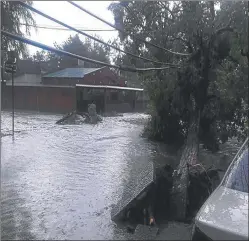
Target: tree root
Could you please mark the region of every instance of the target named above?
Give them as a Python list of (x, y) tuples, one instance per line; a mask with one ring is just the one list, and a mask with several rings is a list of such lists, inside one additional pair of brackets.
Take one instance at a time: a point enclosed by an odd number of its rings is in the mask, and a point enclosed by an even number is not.
[[(170, 221), (178, 221), (180, 220), (176, 220), (174, 214), (172, 217), (172, 210), (176, 207), (172, 207), (170, 201), (172, 193), (172, 185), (173, 175), (177, 175), (177, 172), (173, 173), (173, 169), (168, 165), (164, 166), (166, 167), (161, 168), (156, 171), (156, 179), (155, 184), (143, 199), (139, 202), (131, 209), (127, 210), (126, 221), (133, 223), (147, 225), (153, 225), (160, 224), (160, 222)], [(185, 193), (187, 202), (186, 205), (186, 215), (185, 219), (180, 221), (187, 222), (192, 219), (196, 214), (202, 205), (219, 183), (219, 173), (220, 169), (216, 169), (213, 167), (207, 169), (206, 170), (202, 164), (198, 164), (194, 165), (187, 165), (187, 170), (186, 174), (188, 175), (187, 193)]]

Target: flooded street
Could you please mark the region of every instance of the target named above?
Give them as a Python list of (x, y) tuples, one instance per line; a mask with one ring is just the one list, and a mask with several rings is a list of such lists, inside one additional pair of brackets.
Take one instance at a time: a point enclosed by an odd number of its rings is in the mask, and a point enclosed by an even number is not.
[(143, 114), (127, 114), (122, 117), (114, 117), (104, 118), (103, 122), (97, 125), (56, 125), (55, 123), (61, 116), (49, 115), (16, 113), (15, 124), (16, 132), (14, 142), (11, 135), (11, 114), (7, 112), (2, 112), (2, 173), (2, 239), (111, 239), (126, 239), (128, 234), (111, 221), (111, 209), (122, 195), (123, 188), (131, 177), (130, 172), (136, 166), (156, 160), (165, 162), (165, 157), (158, 154), (156, 145), (139, 136), (148, 117)]
[[(126, 239), (131, 238), (125, 228), (119, 227), (111, 220), (111, 212), (112, 208), (122, 196), (122, 192), (130, 181), (134, 179), (136, 174), (132, 170), (139, 169), (149, 162), (159, 165), (163, 163), (176, 164), (176, 157), (164, 145), (153, 143), (140, 136), (148, 117), (143, 114), (126, 114), (122, 117), (110, 117), (104, 118), (103, 122), (97, 125), (56, 125), (55, 122), (62, 117), (58, 115), (48, 115), (21, 113), (15, 113), (15, 137), (12, 141), (11, 130), (11, 113), (2, 111), (2, 160), (1, 187), (2, 205), (1, 209), (2, 239), (6, 240), (15, 239), (99, 239)], [(221, 146), (222, 151), (215, 154), (200, 150), (200, 160), (205, 164), (219, 166), (221, 159), (227, 167), (240, 146), (237, 142), (233, 142)], [(161, 239), (178, 239), (179, 231), (185, 240), (186, 232), (190, 234), (190, 227), (184, 228), (182, 232), (178, 223), (172, 234), (163, 230)], [(224, 153), (228, 156), (224, 160)]]

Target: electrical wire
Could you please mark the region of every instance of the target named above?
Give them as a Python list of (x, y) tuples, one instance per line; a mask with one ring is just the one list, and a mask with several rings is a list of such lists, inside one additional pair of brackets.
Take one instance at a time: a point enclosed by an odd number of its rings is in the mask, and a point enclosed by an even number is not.
[[(48, 51), (54, 52), (60, 55), (65, 55), (73, 58), (82, 60), (88, 62), (101, 65), (104, 66), (121, 70), (125, 71), (134, 72), (142, 72), (147, 71), (162, 70), (171, 69), (172, 67), (149, 68), (136, 68), (128, 66), (122, 65), (117, 65), (111, 64), (104, 62), (92, 59), (78, 55), (62, 50), (57, 49), (53, 47), (37, 42), (21, 36), (10, 33), (4, 30), (1, 30), (1, 33), (6, 36), (13, 39), (20, 41), (24, 43), (29, 44), (36, 47), (47, 50)], [(178, 68), (180, 67), (175, 67)]]
[(68, 1), (68, 3), (72, 4), (72, 5), (88, 14), (97, 19), (101, 21), (115, 29), (121, 32), (126, 35), (128, 35), (132, 38), (136, 40), (140, 41), (148, 45), (150, 45), (161, 50), (168, 52), (172, 54), (184, 56), (189, 56), (189, 54), (187, 53), (181, 53), (172, 51), (157, 45), (140, 38), (137, 37), (133, 35), (132, 36), (122, 29), (119, 28), (107, 21), (98, 16), (86, 9), (75, 3), (71, 1)]
[[(73, 31), (73, 30), (65, 28), (58, 27), (51, 25), (35, 25), (23, 23), (18, 23), (21, 25), (30, 27), (46, 29), (51, 30), (56, 30), (69, 31)], [(89, 32), (116, 32), (119, 30), (115, 29), (87, 29), (79, 28), (77, 29), (82, 31)], [(156, 32), (160, 32), (160, 30), (149, 30), (144, 32), (152, 33)], [(76, 26), (73, 27), (76, 28)]]
[[(18, 23), (21, 25), (29, 27), (39, 28), (51, 30), (58, 30), (69, 31), (73, 31), (73, 30), (65, 28), (63, 28), (52, 26), (39, 25), (35, 25), (23, 23)], [(78, 30), (89, 32), (87, 31), (94, 32), (114, 32), (118, 30), (112, 29), (80, 29)]]
[(161, 62), (152, 60), (147, 58), (136, 55), (129, 52), (127, 52), (119, 48), (105, 42), (84, 32), (77, 29), (62, 22), (40, 11), (25, 3), (20, 1), (18, 1), (19, 4), (40, 15), (67, 28), (72, 30), (78, 33), (96, 41), (111, 48), (115, 49), (126, 54), (136, 58), (146, 60), (144, 61), (152, 62), (158, 64), (162, 64), (170, 66), (175, 66), (174, 64)]

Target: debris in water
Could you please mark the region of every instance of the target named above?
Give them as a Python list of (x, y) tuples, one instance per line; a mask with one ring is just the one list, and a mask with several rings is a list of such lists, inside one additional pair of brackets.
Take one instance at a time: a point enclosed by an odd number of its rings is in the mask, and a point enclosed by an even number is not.
[(102, 121), (102, 118), (98, 115), (96, 113), (96, 116), (91, 116), (87, 113), (82, 113), (74, 111), (74, 112), (69, 113), (65, 116), (56, 122), (56, 124), (67, 125), (83, 124), (84, 123), (95, 124)]

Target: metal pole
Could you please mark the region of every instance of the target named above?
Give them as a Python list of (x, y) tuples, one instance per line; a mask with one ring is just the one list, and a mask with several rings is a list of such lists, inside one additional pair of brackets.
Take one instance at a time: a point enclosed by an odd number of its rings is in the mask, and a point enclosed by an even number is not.
[(13, 75), (14, 67), (12, 67), (12, 132), (14, 138), (14, 80)]

